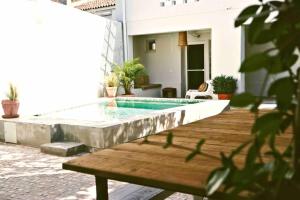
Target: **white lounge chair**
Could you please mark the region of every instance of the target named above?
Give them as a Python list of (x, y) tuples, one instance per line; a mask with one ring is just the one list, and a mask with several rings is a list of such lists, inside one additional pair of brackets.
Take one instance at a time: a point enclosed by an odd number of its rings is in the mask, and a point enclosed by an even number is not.
[(213, 97), (213, 91), (212, 80), (209, 80), (205, 82), (209, 85), (208, 86), (205, 92), (200, 92), (197, 90), (188, 90), (186, 93), (186, 94), (185, 98), (190, 99), (196, 99), (198, 96), (198, 98), (210, 96), (211, 97)]

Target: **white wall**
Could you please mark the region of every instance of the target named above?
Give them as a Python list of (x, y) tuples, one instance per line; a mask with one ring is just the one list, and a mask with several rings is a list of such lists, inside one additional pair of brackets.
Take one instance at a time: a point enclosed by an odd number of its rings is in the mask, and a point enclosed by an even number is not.
[[(151, 84), (152, 83), (157, 83), (162, 84), (162, 88), (169, 87), (173, 87), (177, 89), (177, 96), (181, 97), (182, 84), (181, 69), (181, 49), (178, 45), (178, 33), (165, 33), (163, 34), (156, 34), (136, 36), (133, 37), (133, 57), (138, 57), (141, 59), (141, 63), (144, 64), (149, 74)], [(204, 31), (196, 31), (200, 34), (199, 38), (195, 37), (188, 33), (188, 44), (193, 44), (210, 40), (210, 33), (208, 29)], [(156, 40), (156, 52), (147, 52), (146, 47), (148, 40)], [(205, 60), (208, 64), (208, 55)], [(187, 66), (182, 66), (185, 68)], [(185, 85), (185, 80), (183, 80)]]
[[(168, 34), (162, 34), (142, 36), (138, 36), (134, 37), (134, 57), (140, 57), (141, 61), (145, 66), (149, 75), (150, 81), (152, 83), (157, 83), (162, 84), (162, 88), (169, 87), (173, 87), (177, 89), (177, 95), (180, 96), (181, 86), (181, 66), (180, 57), (181, 59), (180, 47), (176, 44), (178, 44), (178, 33), (170, 33)], [(146, 42), (151, 39), (156, 39), (156, 52), (146, 52)]]
[(211, 44), (212, 56), (211, 54), (212, 77), (222, 74), (232, 75), (239, 79), (240, 91), (244, 90), (241, 75), (238, 71), (242, 58), (242, 51), (243, 47), (242, 40), (242, 32), (240, 28), (234, 28), (234, 20), (243, 8), (250, 3), (258, 3), (254, 0), (246, 0), (242, 1), (238, 0), (202, 0), (198, 2), (165, 7), (160, 7), (160, 0), (132, 0), (127, 2), (126, 6), (127, 14), (127, 22), (128, 36), (139, 35), (174, 32), (190, 30), (211, 30)]
[[(120, 25), (95, 15), (49, 1), (45, 0), (11, 0), (1, 2), (0, 13), (0, 24), (1, 28), (0, 35), (0, 99), (5, 98), (5, 93), (7, 90), (9, 81), (16, 84), (19, 90), (20, 96), (20, 114), (36, 114), (51, 111), (68, 106), (85, 103), (95, 99), (98, 95), (102, 87), (104, 74), (110, 71), (111, 66), (109, 63), (122, 61), (122, 47), (121, 42), (107, 36), (120, 34)], [(108, 27), (111, 27), (109, 35)]]

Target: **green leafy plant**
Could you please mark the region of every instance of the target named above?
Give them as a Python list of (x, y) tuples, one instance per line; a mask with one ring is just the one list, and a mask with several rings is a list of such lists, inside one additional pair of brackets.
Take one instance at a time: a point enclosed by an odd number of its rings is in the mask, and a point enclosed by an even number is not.
[(231, 76), (228, 76), (222, 75), (214, 78), (212, 84), (214, 89), (214, 93), (219, 94), (232, 94), (236, 91), (237, 87), (237, 79), (235, 79)]
[(118, 87), (119, 83), (119, 81), (117, 75), (114, 73), (113, 73), (109, 74), (109, 75), (105, 77), (105, 83), (107, 87)]
[[(256, 54), (245, 59), (240, 68), (240, 72), (244, 73), (248, 73), (263, 69), (267, 71), (259, 96), (255, 96), (249, 93), (236, 94), (231, 100), (231, 106), (240, 107), (248, 106), (256, 118), (251, 131), (249, 130), (253, 136), (251, 140), (240, 145), (239, 147), (228, 154), (221, 152), (220, 162), (220, 166), (212, 171), (207, 182), (207, 196), (212, 195), (218, 190), (228, 194), (229, 199), (240, 199), (241, 197), (251, 199), (284, 200), (286, 199), (293, 200), (299, 199), (300, 189), (300, 67), (296, 72), (292, 68), (298, 61), (300, 46), (300, 0), (266, 1), (259, 0), (258, 4), (250, 6), (244, 9), (235, 21), (235, 27), (243, 26), (245, 22), (250, 21), (246, 29), (248, 36), (248, 42), (251, 44), (272, 44), (273, 46), (263, 52)], [(276, 145), (276, 138), (280, 135), (285, 134), (288, 127), (292, 128), (293, 135), (286, 144), (286, 148), (280, 151)], [(277, 108), (269, 112), (261, 115), (259, 107), (265, 98), (272, 98), (276, 99)], [(239, 168), (235, 160), (236, 156), (241, 154), (241, 151), (246, 151), (244, 166)], [(282, 77), (274, 81), (268, 89), (267, 86), (270, 75), (279, 74), (280, 72)], [(186, 159), (191, 159), (196, 155), (201, 154), (201, 139), (198, 146)], [(262, 147), (268, 147), (269, 151), (265, 153)], [(268, 155), (268, 160), (262, 159), (262, 155)], [(262, 96), (267, 89), (267, 97)], [(165, 146), (170, 146), (170, 138)], [(265, 24), (268, 18), (269, 23)], [(281, 73), (285, 72), (285, 76)]]
[(140, 76), (147, 76), (148, 74), (146, 69), (144, 68), (137, 73), (137, 77)]
[(10, 83), (9, 87), (9, 91), (6, 95), (9, 100), (13, 101), (17, 101), (18, 99), (18, 92), (16, 86), (14, 86), (14, 85)]
[(125, 93), (126, 94), (128, 95), (131, 94), (131, 89), (133, 85), (133, 82), (136, 78), (140, 71), (144, 70), (144, 66), (140, 63), (138, 58), (136, 58), (125, 62), (123, 66), (120, 66), (118, 65), (114, 67), (114, 71), (118, 77), (119, 80), (121, 85), (124, 87)]
[[(257, 97), (249, 93), (244, 93), (234, 96), (231, 102), (232, 106), (242, 107), (249, 106), (256, 117), (252, 130), (253, 139), (248, 143), (243, 144), (229, 156), (223, 156), (228, 161), (220, 163), (222, 166), (212, 172), (208, 181), (208, 194), (212, 194), (223, 185), (225, 192), (235, 197), (246, 192), (251, 199), (286, 199), (297, 198), (300, 191), (300, 148), (299, 115), (299, 102), (300, 94), (296, 92), (299, 88), (300, 72), (297, 76), (291, 68), (296, 62), (299, 56), (295, 52), (300, 48), (300, 1), (294, 0), (287, 0), (283, 1), (268, 1), (270, 2), (259, 1), (259, 4), (250, 6), (243, 10), (235, 22), (235, 26), (241, 26), (249, 19), (253, 19), (246, 30), (248, 35), (248, 42), (252, 44), (261, 44), (272, 43), (273, 47), (245, 59), (240, 68), (240, 72), (247, 73), (255, 71), (264, 68), (267, 72), (264, 83), (261, 87), (261, 95)], [(268, 91), (268, 98), (275, 97), (278, 108), (264, 115), (259, 115), (259, 107), (264, 99), (263, 94), (266, 88), (270, 75), (283, 72), (287, 72), (286, 76), (274, 81)], [(285, 133), (286, 129), (291, 126), (293, 127), (293, 136), (283, 152), (276, 148), (276, 137), (280, 134)], [(237, 154), (247, 147), (245, 166), (241, 169), (237, 168), (234, 159)], [(262, 148), (267, 145), (270, 149), (268, 153), (270, 160), (266, 161), (260, 159), (263, 153)], [(266, 24), (268, 18), (270, 19), (270, 23)]]

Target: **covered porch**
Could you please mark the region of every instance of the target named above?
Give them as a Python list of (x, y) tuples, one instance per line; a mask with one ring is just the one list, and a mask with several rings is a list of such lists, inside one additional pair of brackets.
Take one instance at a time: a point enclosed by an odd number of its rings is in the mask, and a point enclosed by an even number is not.
[(205, 81), (210, 80), (212, 76), (211, 71), (211, 29), (204, 29), (202, 30), (197, 30), (177, 32), (143, 35), (133, 36), (133, 57), (137, 57), (140, 58), (141, 63), (145, 65), (151, 82), (159, 83), (162, 84), (162, 88), (176, 88), (177, 92), (177, 97), (184, 97), (187, 90), (192, 89), (198, 89), (199, 85)]

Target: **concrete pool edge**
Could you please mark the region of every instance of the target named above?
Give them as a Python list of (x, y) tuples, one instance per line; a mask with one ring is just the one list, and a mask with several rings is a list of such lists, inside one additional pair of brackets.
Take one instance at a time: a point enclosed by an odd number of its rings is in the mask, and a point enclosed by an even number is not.
[[(52, 142), (61, 141), (79, 142), (91, 147), (98, 148), (106, 148), (118, 144), (126, 142), (149, 135), (154, 134), (169, 129), (174, 128), (180, 125), (203, 119), (220, 113), (228, 108), (229, 101), (221, 101), (209, 100), (207, 101), (202, 101), (198, 104), (191, 104), (184, 106), (162, 110), (144, 116), (140, 116), (124, 120), (116, 124), (98, 125), (92, 122), (70, 123), (66, 121), (54, 120), (49, 120), (41, 121), (36, 118), (23, 118), (12, 120), (0, 120), (0, 140), (4, 140), (5, 127), (8, 123), (15, 124), (16, 130), (16, 143), (38, 147), (43, 144)], [(167, 101), (170, 99), (163, 99), (151, 98), (154, 99)], [(137, 98), (141, 100), (146, 98)]]

